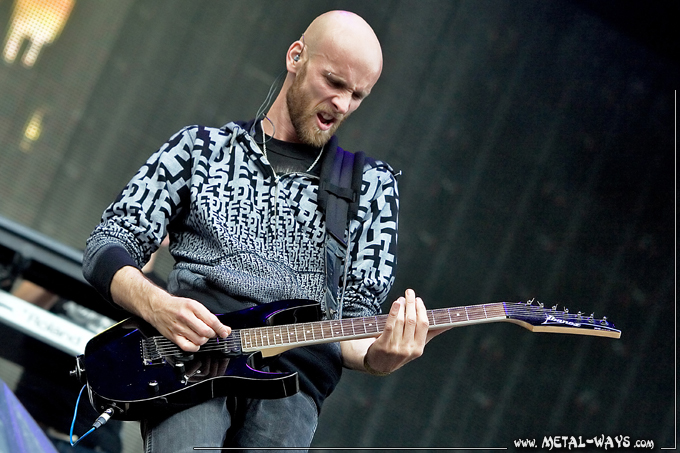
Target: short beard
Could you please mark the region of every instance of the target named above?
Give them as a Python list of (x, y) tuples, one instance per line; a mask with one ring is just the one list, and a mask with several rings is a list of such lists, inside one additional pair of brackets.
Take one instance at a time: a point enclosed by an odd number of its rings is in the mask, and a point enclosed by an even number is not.
[(322, 147), (327, 143), (344, 120), (346, 116), (335, 122), (329, 130), (325, 131), (319, 129), (314, 125), (309, 127), (308, 122), (315, 122), (318, 110), (316, 109), (308, 110), (307, 106), (310, 102), (310, 95), (302, 88), (306, 74), (306, 64), (299, 71), (286, 95), (286, 103), (291, 121), (299, 140), (304, 144), (315, 147)]

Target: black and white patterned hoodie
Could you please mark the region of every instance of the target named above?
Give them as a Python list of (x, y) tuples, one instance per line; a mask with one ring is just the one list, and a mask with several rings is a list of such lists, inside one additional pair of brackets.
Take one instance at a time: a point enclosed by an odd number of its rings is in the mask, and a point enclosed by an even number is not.
[[(316, 202), (321, 161), (310, 172), (276, 175), (263, 152), (248, 133), (249, 127), (241, 123), (230, 123), (221, 128), (190, 126), (179, 131), (147, 161), (103, 214), (102, 219), (87, 241), (83, 271), (87, 280), (110, 300), (110, 283), (116, 271), (127, 264), (142, 268), (167, 234), (171, 235), (170, 252), (177, 261), (168, 279), (168, 292), (185, 296), (220, 293), (256, 304), (294, 298), (309, 299), (324, 303), (325, 267), (324, 248), (325, 224)], [(343, 317), (372, 316), (378, 313), (393, 283), (396, 260), (398, 193), (394, 172), (386, 163), (367, 159), (364, 171), (358, 214), (350, 223), (350, 263), (343, 308)], [(212, 312), (221, 313), (238, 307), (224, 306), (220, 298), (204, 297), (202, 301)], [(337, 140), (334, 136), (325, 147), (324, 154), (335, 155)]]

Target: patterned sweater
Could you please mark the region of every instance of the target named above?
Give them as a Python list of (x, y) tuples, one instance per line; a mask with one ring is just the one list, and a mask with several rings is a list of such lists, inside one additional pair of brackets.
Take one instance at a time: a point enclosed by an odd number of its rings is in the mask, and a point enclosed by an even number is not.
[[(230, 303), (235, 299), (252, 305), (293, 298), (310, 299), (323, 303), (325, 290), (324, 221), (316, 202), (320, 161), (307, 173), (275, 174), (264, 153), (248, 133), (247, 125), (230, 123), (220, 129), (192, 125), (178, 132), (152, 156), (105, 211), (99, 224), (88, 239), (84, 257), (84, 276), (110, 301), (110, 281), (117, 270), (126, 265), (142, 268), (166, 235), (170, 235), (170, 251), (176, 263), (168, 279), (168, 291), (174, 294), (195, 297), (216, 314), (241, 308)], [(343, 317), (371, 316), (377, 314), (393, 283), (396, 257), (398, 194), (395, 176), (388, 164), (372, 160), (365, 165), (358, 215), (349, 225), (350, 262), (343, 308)], [(334, 136), (324, 151), (325, 155), (334, 155), (337, 141)], [(339, 352), (335, 349), (332, 366), (339, 376), (338, 364)], [(308, 391), (330, 393), (332, 387)]]

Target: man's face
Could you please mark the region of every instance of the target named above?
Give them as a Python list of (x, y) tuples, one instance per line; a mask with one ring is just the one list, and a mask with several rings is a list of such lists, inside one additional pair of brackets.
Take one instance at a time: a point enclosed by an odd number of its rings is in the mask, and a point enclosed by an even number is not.
[[(307, 74), (306, 66), (303, 66), (297, 75), (287, 94), (286, 99), (290, 118), (299, 139), (302, 143), (316, 147), (320, 147), (324, 145), (335, 132), (344, 119), (329, 111), (329, 107), (315, 102), (314, 95), (306, 82)], [(332, 124), (324, 123), (330, 118), (334, 118)]]
[(290, 118), (299, 140), (303, 143), (317, 147), (323, 146), (331, 137), (342, 123), (353, 111), (357, 109), (375, 82), (370, 78), (362, 76), (360, 71), (349, 69), (347, 65), (343, 65), (322, 56), (307, 61), (301, 66), (286, 96), (286, 101)]

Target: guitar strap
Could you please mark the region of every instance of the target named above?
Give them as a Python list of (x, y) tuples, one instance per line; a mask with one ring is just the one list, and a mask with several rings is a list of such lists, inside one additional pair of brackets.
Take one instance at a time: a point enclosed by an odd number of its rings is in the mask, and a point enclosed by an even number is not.
[(363, 167), (367, 158), (363, 152), (352, 153), (337, 147), (336, 154), (325, 158), (322, 165), (320, 182), (318, 194), (318, 204), (321, 212), (325, 214), (326, 226), (325, 252), (326, 258), (326, 270), (325, 313), (327, 319), (340, 319), (342, 315), (342, 306), (347, 278), (343, 278), (343, 288), (341, 293), (339, 289), (341, 276), (346, 276), (349, 265), (349, 231), (345, 242), (345, 232), (349, 225), (350, 220), (355, 217), (358, 211), (359, 198), (363, 177)]

